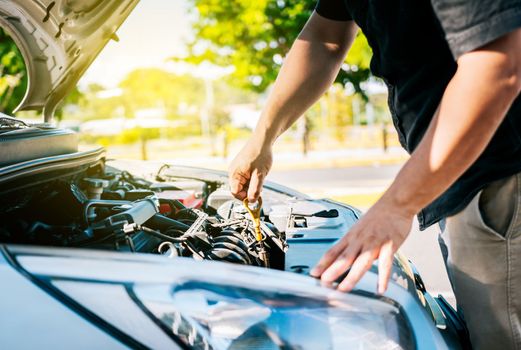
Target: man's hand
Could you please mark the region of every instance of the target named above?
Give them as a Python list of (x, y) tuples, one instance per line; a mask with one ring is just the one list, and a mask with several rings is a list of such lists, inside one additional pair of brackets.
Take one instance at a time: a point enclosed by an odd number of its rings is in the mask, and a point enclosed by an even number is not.
[(272, 166), (272, 152), (271, 147), (264, 147), (257, 145), (254, 141), (250, 140), (234, 159), (230, 165), (229, 170), (229, 180), (231, 192), (235, 197), (241, 200), (247, 197), (250, 202), (255, 202), (259, 196), (263, 185), (264, 180)]
[(339, 284), (338, 289), (346, 292), (351, 290), (361, 278), (371, 267), (374, 261), (378, 259), (379, 276), (378, 281), (378, 293), (383, 294), (387, 288), (391, 270), (394, 254), (404, 241), (410, 232), (414, 214), (383, 201), (378, 201), (347, 234), (326, 253), (311, 272), (313, 276), (320, 277), (322, 281), (329, 284), (335, 281), (350, 268), (349, 274)]

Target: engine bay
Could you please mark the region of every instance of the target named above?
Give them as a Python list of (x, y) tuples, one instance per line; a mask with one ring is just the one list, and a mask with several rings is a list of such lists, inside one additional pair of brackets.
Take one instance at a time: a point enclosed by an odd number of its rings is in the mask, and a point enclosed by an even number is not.
[[(0, 225), (0, 243), (8, 243), (159, 254), (169, 257), (189, 257), (199, 260), (212, 260), (284, 270), (288, 269), (287, 256), (289, 241), (305, 241), (306, 235), (302, 233), (315, 229), (337, 232), (333, 235), (313, 237), (324, 243), (338, 239), (340, 214), (338, 210), (316, 205), (300, 214), (287, 195), (267, 201), (267, 205), (260, 211), (260, 236), (256, 234), (253, 220), (244, 204), (232, 198), (224, 183), (194, 179), (174, 178), (157, 174), (153, 182), (126, 172), (111, 168), (100, 167), (94, 171), (78, 174), (71, 178), (59, 178), (23, 190), (15, 191), (3, 200)], [(305, 264), (291, 262), (291, 269), (300, 273)]]

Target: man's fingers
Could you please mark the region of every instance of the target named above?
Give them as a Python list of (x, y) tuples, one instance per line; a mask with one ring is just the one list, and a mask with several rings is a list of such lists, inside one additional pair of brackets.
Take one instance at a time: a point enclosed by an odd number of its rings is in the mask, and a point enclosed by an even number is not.
[(230, 190), (233, 196), (240, 200), (242, 200), (247, 197), (250, 202), (255, 202), (259, 196), (261, 191), (264, 177), (265, 176), (256, 169), (252, 173), (250, 177), (244, 175), (238, 172), (230, 174), (229, 179)]
[(261, 191), (264, 178), (264, 174), (261, 173), (258, 169), (254, 169), (251, 176), (248, 189), (248, 193), (247, 197), (250, 202), (256, 202), (259, 196)]
[(242, 201), (243, 200), (246, 198), (247, 194), (248, 193), (244, 190), (240, 191), (238, 193), (234, 195), (235, 197), (236, 198)]
[(230, 190), (233, 195), (235, 195), (240, 192), (241, 187), (242, 187), (239, 182), (235, 178), (231, 177), (229, 178)]
[(243, 200), (246, 196), (245, 185), (247, 185), (248, 181), (248, 179), (242, 175), (234, 173), (229, 176), (229, 180), (230, 190), (233, 196), (241, 200)]
[(378, 259), (378, 286), (377, 290), (378, 294), (383, 294), (387, 290), (389, 278), (390, 277), (393, 259), (394, 254), (393, 249), (393, 241), (388, 241), (381, 247)]
[(378, 250), (375, 248), (364, 248), (361, 253), (356, 259), (353, 264), (347, 276), (338, 286), (338, 290), (345, 292), (351, 291), (365, 273), (370, 269), (373, 262), (376, 258), (378, 254)]
[(310, 275), (316, 277), (320, 277), (325, 270), (331, 265), (344, 250), (347, 245), (347, 239), (341, 239), (331, 248), (325, 253), (316, 265), (310, 272)]
[(321, 280), (327, 283), (333, 282), (334, 281), (348, 270), (355, 260), (360, 250), (360, 246), (357, 244), (350, 244), (322, 274), (321, 276)]

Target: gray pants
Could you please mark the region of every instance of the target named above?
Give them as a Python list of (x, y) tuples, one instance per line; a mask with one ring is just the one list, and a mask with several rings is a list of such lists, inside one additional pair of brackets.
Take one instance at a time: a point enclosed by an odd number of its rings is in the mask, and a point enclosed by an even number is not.
[(490, 184), (477, 194), (469, 205), (461, 212), (446, 219), (446, 224), (441, 237), (448, 248), (448, 254), (446, 262), (449, 275), (455, 294), (458, 306), (462, 311), (468, 327), (472, 344), (475, 349), (521, 349), (521, 173)]

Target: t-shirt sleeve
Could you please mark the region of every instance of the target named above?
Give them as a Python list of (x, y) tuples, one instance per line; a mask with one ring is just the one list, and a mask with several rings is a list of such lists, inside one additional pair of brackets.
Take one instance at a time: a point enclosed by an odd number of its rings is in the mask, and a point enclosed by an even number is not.
[(340, 21), (346, 21), (353, 20), (349, 13), (345, 4), (344, 0), (318, 0), (315, 10), (319, 15), (328, 19)]
[(513, 31), (521, 26), (521, 0), (431, 0), (433, 8), (440, 22), (453, 55), (456, 59), (463, 54), (483, 46), (500, 37)]

